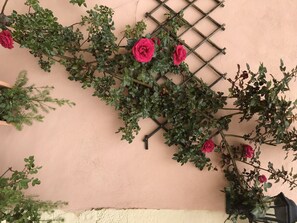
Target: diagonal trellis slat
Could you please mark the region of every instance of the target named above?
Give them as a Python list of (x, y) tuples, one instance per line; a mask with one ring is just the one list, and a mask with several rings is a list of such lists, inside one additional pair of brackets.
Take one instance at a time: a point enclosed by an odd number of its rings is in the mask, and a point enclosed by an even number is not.
[[(145, 14), (146, 17), (153, 21), (156, 25), (156, 27), (152, 34), (156, 33), (161, 29), (170, 32), (165, 26), (173, 18), (177, 17), (184, 23), (186, 28), (179, 33), (177, 37), (180, 42), (187, 48), (187, 56), (191, 55), (200, 66), (196, 68), (190, 68), (191, 72), (190, 78), (183, 80), (180, 84), (184, 84), (192, 78), (203, 78), (203, 72), (206, 68), (210, 74), (214, 76), (215, 80), (208, 84), (211, 88), (221, 80), (225, 78), (226, 74), (220, 71), (211, 63), (219, 56), (226, 53), (226, 49), (221, 47), (210, 38), (220, 31), (225, 31), (225, 24), (221, 24), (210, 15), (215, 11), (220, 8), (224, 7), (224, 0), (187, 0), (183, 0), (183, 4), (186, 4), (176, 12), (170, 5), (170, 3), (174, 4), (174, 0), (156, 0), (157, 6)], [(145, 149), (149, 149), (148, 141), (154, 134), (161, 130), (168, 131), (168, 128), (166, 127), (167, 121), (159, 121), (156, 119), (152, 119), (158, 127), (151, 132), (143, 137), (143, 141), (145, 144)], [(156, 13), (163, 10), (168, 12), (173, 16), (165, 21), (161, 21), (156, 17)], [(186, 38), (186, 33), (192, 33), (190, 34), (196, 36), (200, 41), (191, 47)], [(207, 22), (208, 26), (214, 27), (212, 31), (208, 33), (198, 27), (202, 22)], [(194, 22), (187, 21), (181, 14), (187, 15), (187, 13), (197, 15)], [(202, 54), (205, 50), (205, 46), (212, 50), (214, 52), (208, 58)], [(205, 4), (207, 2), (212, 6), (202, 10), (201, 3)], [(168, 77), (165, 76), (161, 77), (157, 76), (157, 80)], [(178, 0), (180, 4), (182, 0)]]

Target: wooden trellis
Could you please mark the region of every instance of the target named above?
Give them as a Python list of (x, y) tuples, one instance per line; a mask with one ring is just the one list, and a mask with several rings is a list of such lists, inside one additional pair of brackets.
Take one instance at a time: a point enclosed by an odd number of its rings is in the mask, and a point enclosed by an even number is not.
[[(197, 66), (190, 66), (191, 78), (196, 78), (198, 77), (203, 79), (203, 74), (207, 73), (207, 77), (212, 76), (212, 80), (208, 83), (209, 87), (212, 87), (227, 75), (219, 70), (211, 63), (220, 55), (225, 54), (225, 49), (216, 44), (211, 38), (217, 33), (225, 30), (225, 25), (218, 22), (210, 15), (219, 8), (224, 7), (224, 1), (216, 0), (178, 0), (179, 5), (183, 5), (181, 8), (175, 9), (176, 1), (172, 0), (155, 0), (158, 5), (149, 12), (147, 12), (145, 16), (151, 20), (156, 24), (156, 28), (153, 33), (158, 32), (161, 28), (169, 32), (166, 28), (166, 24), (172, 19), (177, 17), (185, 24), (185, 28), (178, 33), (178, 38), (182, 44), (187, 48), (187, 58), (191, 58), (191, 63)], [(152, 120), (157, 124), (157, 128), (145, 136), (143, 140), (145, 144), (145, 149), (148, 149), (148, 140), (157, 132), (162, 129), (166, 131), (168, 130), (166, 127), (167, 121), (161, 121), (154, 119)], [(164, 17), (157, 16), (159, 12), (165, 12), (170, 13), (172, 17), (163, 21)], [(186, 40), (189, 33), (193, 39), (190, 40)], [(188, 80), (185, 80), (179, 84), (183, 84)], [(204, 55), (206, 51), (208, 55)]]

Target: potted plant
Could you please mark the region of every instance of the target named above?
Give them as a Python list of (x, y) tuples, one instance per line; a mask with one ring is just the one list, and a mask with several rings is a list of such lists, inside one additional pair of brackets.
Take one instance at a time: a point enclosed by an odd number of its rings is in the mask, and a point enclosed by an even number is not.
[(44, 117), (41, 113), (46, 113), (51, 110), (55, 110), (54, 104), (55, 105), (61, 106), (66, 104), (70, 106), (74, 105), (74, 103), (69, 101), (69, 100), (53, 98), (49, 95), (53, 87), (43, 86), (45, 87), (37, 87), (34, 85), (28, 85), (28, 79), (25, 72), (21, 72), (18, 77), (14, 85), (12, 86), (4, 82), (0, 82), (0, 117), (1, 123), (6, 125), (10, 124), (14, 126), (19, 130), (23, 127), (24, 124), (31, 125), (33, 121), (42, 121)]

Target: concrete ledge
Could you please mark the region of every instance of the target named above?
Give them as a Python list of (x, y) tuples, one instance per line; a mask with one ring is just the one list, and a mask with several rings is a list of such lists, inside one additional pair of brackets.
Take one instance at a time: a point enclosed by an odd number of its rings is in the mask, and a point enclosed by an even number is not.
[[(201, 223), (222, 223), (226, 220), (227, 216), (224, 212), (217, 212), (201, 210), (190, 211), (182, 210), (164, 210), (142, 209), (123, 209), (119, 210), (115, 209), (101, 209), (99, 210), (91, 210), (79, 213), (66, 212), (61, 210), (58, 210), (54, 213), (50, 215), (45, 215), (43, 219), (51, 219), (55, 218), (60, 217), (64, 218), (64, 223)], [(238, 221), (243, 223), (248, 221)]]

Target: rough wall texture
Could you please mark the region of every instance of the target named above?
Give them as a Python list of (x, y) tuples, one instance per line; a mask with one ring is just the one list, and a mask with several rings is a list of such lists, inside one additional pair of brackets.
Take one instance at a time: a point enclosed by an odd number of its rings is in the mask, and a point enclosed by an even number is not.
[[(80, 213), (74, 213), (68, 212), (58, 211), (51, 216), (45, 216), (45, 218), (59, 217), (63, 217), (66, 223), (141, 223), (193, 223), (216, 223), (223, 222), (228, 216), (221, 212), (201, 211), (194, 211), (172, 210), (147, 210), (149, 209), (128, 210), (101, 209), (103, 210), (93, 210)], [(240, 221), (238, 223), (243, 223), (246, 221)]]

